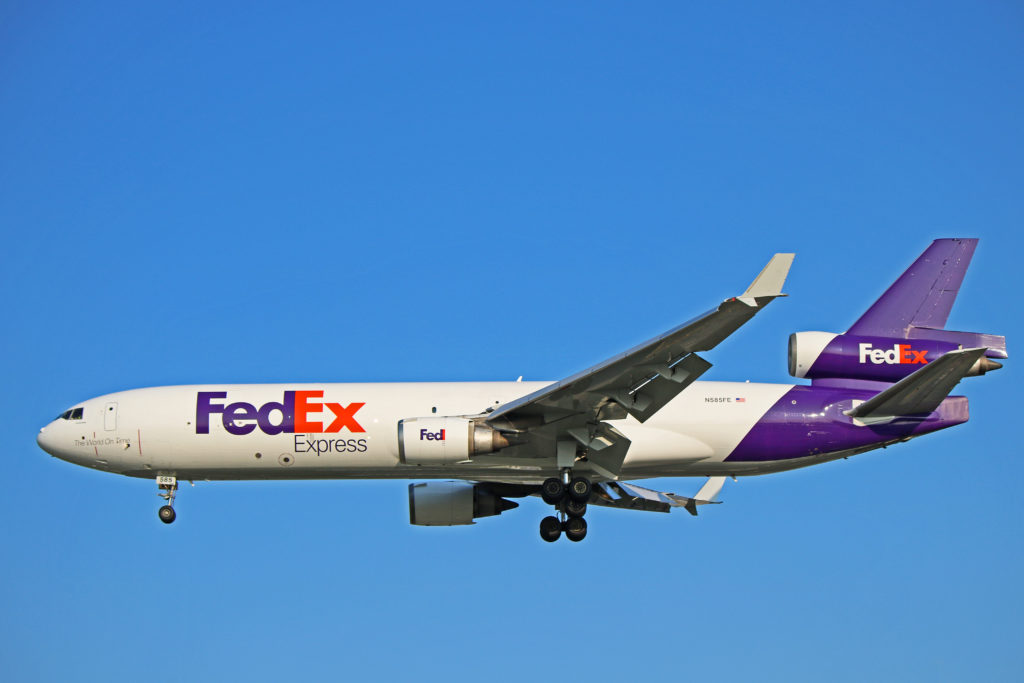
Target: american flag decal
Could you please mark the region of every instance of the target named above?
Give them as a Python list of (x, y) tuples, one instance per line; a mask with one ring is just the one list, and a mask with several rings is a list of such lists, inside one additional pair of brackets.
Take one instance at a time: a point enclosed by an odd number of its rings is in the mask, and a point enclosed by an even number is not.
[(737, 402), (745, 402), (746, 399), (741, 397), (734, 400)]

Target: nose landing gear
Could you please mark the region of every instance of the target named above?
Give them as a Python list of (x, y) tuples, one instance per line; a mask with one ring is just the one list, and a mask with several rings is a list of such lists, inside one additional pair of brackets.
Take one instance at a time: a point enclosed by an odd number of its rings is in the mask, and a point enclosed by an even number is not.
[(159, 508), (158, 513), (159, 520), (168, 525), (176, 520), (176, 513), (173, 507), (174, 499), (178, 486), (175, 476), (157, 476), (156, 481), (160, 490), (158, 495), (166, 501), (165, 505)]
[(540, 521), (540, 536), (546, 542), (558, 541), (563, 531), (569, 541), (578, 542), (584, 539), (587, 533), (587, 524), (584, 518), (591, 492), (591, 482), (583, 477), (570, 478), (570, 472), (562, 472), (562, 478), (552, 477), (544, 481), (541, 487), (541, 496), (545, 502), (554, 506), (558, 512), (558, 516), (548, 516)]

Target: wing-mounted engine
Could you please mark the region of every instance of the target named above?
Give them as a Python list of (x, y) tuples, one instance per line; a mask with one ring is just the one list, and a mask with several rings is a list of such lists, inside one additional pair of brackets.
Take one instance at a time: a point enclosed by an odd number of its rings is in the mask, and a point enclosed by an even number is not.
[[(812, 379), (830, 379), (834, 378), (897, 382), (949, 352), (963, 348), (954, 338), (944, 339), (912, 338), (906, 339), (817, 332), (799, 332), (791, 335), (789, 341), (789, 372), (794, 377)], [(997, 346), (988, 350), (967, 372), (965, 376), (978, 376), (1003, 366), (990, 358), (1006, 358), (1004, 339), (1001, 349)], [(956, 333), (942, 331), (947, 337)], [(987, 335), (991, 339), (1003, 339)]]
[(480, 419), (463, 417), (444, 416), (411, 418), (401, 420), (398, 424), (399, 455), (402, 463), (418, 465), (448, 465), (468, 460), (474, 456), (495, 452), (510, 445), (509, 437)]
[(431, 482), (411, 484), (409, 490), (410, 523), (414, 525), (431, 526), (446, 526), (474, 524), (473, 520), (477, 518), (499, 515), (504, 511), (518, 507), (517, 503), (498, 496), (485, 485), (450, 481)]

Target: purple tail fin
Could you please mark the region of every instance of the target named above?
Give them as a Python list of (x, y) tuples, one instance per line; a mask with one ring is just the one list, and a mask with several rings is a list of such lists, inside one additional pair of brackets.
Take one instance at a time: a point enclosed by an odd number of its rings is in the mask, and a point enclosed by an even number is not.
[(977, 244), (978, 239), (937, 239), (924, 252), (854, 324), (849, 330), (849, 334), (907, 338), (911, 327), (921, 327), (939, 329), (944, 327)]
[(848, 330), (848, 334), (855, 335), (910, 339), (923, 339), (956, 343), (967, 348), (984, 346), (990, 349), (986, 356), (1006, 358), (1005, 338), (993, 335), (943, 330), (977, 245), (978, 239), (936, 239), (924, 252)]

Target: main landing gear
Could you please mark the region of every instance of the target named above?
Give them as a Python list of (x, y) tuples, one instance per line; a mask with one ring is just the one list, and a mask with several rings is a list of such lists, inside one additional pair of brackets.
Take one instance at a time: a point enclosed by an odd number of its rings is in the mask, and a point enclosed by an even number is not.
[(570, 472), (565, 470), (561, 478), (552, 477), (544, 481), (541, 487), (541, 496), (546, 503), (555, 506), (559, 516), (547, 516), (540, 522), (540, 534), (543, 540), (550, 542), (557, 541), (563, 532), (570, 541), (579, 542), (587, 535), (587, 524), (584, 518), (591, 492), (591, 484), (588, 479), (581, 477), (570, 478)]
[(168, 525), (176, 520), (176, 513), (173, 507), (174, 498), (178, 487), (176, 477), (170, 476), (158, 476), (156, 480), (160, 490), (159, 494), (167, 503), (158, 509), (159, 520)]

